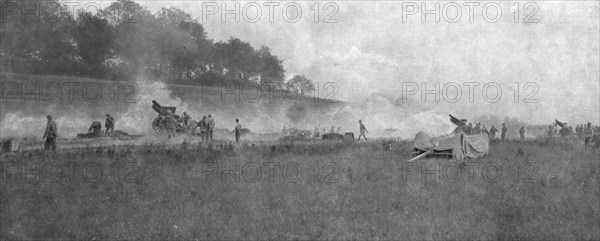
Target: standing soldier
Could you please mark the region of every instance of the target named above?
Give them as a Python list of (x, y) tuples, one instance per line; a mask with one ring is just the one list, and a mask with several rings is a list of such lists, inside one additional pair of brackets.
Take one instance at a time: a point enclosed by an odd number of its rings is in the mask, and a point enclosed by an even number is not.
[(208, 114), (207, 125), (207, 139), (211, 140), (212, 142), (213, 138), (213, 131), (215, 126), (215, 122), (211, 115), (212, 114)]
[(368, 139), (366, 137), (365, 133), (368, 133), (368, 131), (362, 122), (362, 120), (359, 120), (359, 126), (360, 134), (358, 138), (358, 141), (360, 141), (360, 138), (361, 136), (364, 137), (365, 141), (369, 142), (368, 141)]
[(109, 135), (114, 130), (115, 122), (114, 118), (112, 117), (108, 114), (106, 114), (105, 129), (105, 135)]
[(187, 129), (189, 122), (189, 120), (192, 118), (186, 113), (188, 112), (183, 112), (183, 119), (184, 127)]
[(466, 129), (466, 133), (467, 135), (471, 135), (473, 131), (473, 128), (472, 123), (469, 123), (469, 124)]
[(44, 147), (47, 152), (51, 147), (53, 151), (56, 152), (57, 146), (56, 142), (57, 134), (57, 128), (55, 123), (52, 119), (52, 115), (48, 115), (47, 118), (47, 126), (44, 135), (42, 139), (46, 139), (45, 144), (44, 142)]
[(174, 115), (170, 112), (172, 111), (167, 111), (166, 122), (166, 127), (169, 139), (176, 134), (177, 122), (173, 116)]
[(591, 142), (593, 135), (594, 132), (590, 122), (588, 122), (587, 125), (587, 127), (584, 127), (585, 137), (584, 145), (587, 147), (587, 146), (591, 144)]
[(492, 124), (492, 127), (490, 129), (490, 136), (491, 140), (494, 140), (495, 138), (496, 133), (500, 130), (497, 130)]
[(504, 141), (506, 137), (506, 134), (508, 130), (504, 122), (503, 125), (501, 133), (501, 140)]
[(197, 127), (201, 128), (200, 129), (201, 140), (204, 142), (207, 140), (207, 120), (206, 116), (202, 116), (204, 117), (198, 122)]
[(482, 133), (486, 133), (486, 134), (490, 135), (490, 134), (486, 126), (484, 125), (486, 124), (484, 124), (481, 131)]
[(525, 139), (525, 129), (523, 125), (519, 130), (520, 138), (521, 141), (524, 141)]
[(481, 132), (481, 124), (479, 123), (478, 122), (472, 131), (472, 134), (480, 134)]
[(235, 131), (235, 135), (236, 143), (239, 144), (239, 139), (241, 135), (241, 131), (242, 127), (240, 123), (239, 124), (239, 119), (236, 119)]

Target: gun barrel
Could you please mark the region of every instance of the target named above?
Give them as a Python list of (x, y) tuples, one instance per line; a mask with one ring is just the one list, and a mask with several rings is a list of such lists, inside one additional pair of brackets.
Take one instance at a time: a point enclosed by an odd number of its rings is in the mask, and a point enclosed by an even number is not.
[(425, 152), (407, 161), (407, 162), (411, 162), (416, 161), (425, 157), (433, 153), (435, 151), (431, 150), (429, 150)]
[(454, 124), (458, 126), (461, 126), (459, 125), (463, 122), (461, 120), (455, 117), (450, 114), (449, 117), (450, 117), (450, 121)]

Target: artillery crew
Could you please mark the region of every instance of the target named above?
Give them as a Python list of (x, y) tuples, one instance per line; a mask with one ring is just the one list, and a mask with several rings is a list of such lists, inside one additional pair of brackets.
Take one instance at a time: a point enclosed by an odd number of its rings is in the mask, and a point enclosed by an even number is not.
[(93, 121), (88, 130), (88, 134), (93, 134), (95, 136), (101, 135), (101, 133), (102, 125), (100, 121)]
[(523, 126), (519, 129), (520, 139), (521, 141), (525, 140), (525, 127)]
[(190, 119), (191, 119), (191, 116), (188, 115), (187, 112), (183, 112), (183, 122), (185, 127), (188, 127)]
[(212, 114), (208, 114), (207, 125), (207, 139), (209, 140), (213, 140), (213, 131), (215, 126), (215, 122), (211, 115)]
[(508, 130), (505, 124), (506, 123), (501, 124), (503, 125), (501, 133), (501, 140), (504, 141), (506, 137), (507, 132)]
[(105, 129), (105, 135), (108, 135), (114, 130), (115, 122), (114, 118), (108, 114), (106, 114)]
[(171, 112), (172, 111), (167, 111), (166, 122), (166, 127), (168, 135), (169, 139), (170, 138), (175, 135), (176, 130), (177, 126), (177, 123)]
[(52, 116), (51, 115), (47, 115), (47, 126), (44, 135), (42, 139), (46, 139), (44, 146), (45, 150), (50, 150), (51, 147), (54, 152), (56, 152), (57, 146), (56, 140), (57, 136), (57, 130), (56, 123), (52, 120)]
[(207, 140), (207, 118), (206, 116), (202, 116), (204, 117), (198, 122), (197, 127), (200, 128), (200, 133), (202, 142)]
[(480, 134), (481, 132), (481, 123), (477, 123), (475, 127), (472, 129), (471, 134)]
[(490, 135), (490, 134), (486, 126), (485, 127), (485, 123), (482, 127), (481, 131), (482, 133), (486, 133), (486, 134)]

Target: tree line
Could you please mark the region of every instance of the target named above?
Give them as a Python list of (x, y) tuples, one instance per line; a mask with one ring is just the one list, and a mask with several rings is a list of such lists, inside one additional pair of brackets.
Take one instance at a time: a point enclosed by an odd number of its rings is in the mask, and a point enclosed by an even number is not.
[[(172, 83), (196, 84), (232, 81), (261, 84), (270, 83), (285, 88), (301, 85), (300, 89), (307, 90), (314, 88), (311, 80), (302, 75), (295, 76), (286, 83), (282, 62), (266, 45), (256, 49), (247, 42), (237, 38), (216, 42), (209, 38), (202, 24), (198, 23), (191, 15), (175, 7), (163, 8), (159, 12), (152, 13), (144, 7), (130, 0), (118, 0), (109, 6), (94, 13), (79, 10), (72, 13), (67, 6), (57, 0), (49, 0), (38, 2), (27, 0), (2, 0), (3, 12), (0, 33), (1, 42), (0, 55), (0, 64), (3, 70), (18, 73), (64, 75), (121, 80), (129, 80), (141, 74), (147, 78), (167, 80)], [(15, 14), (19, 11), (34, 11), (37, 7), (39, 15)]]

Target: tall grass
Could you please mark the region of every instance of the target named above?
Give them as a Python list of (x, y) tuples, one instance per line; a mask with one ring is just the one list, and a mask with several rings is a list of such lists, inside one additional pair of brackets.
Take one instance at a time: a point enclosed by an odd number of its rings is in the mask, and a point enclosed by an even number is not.
[[(90, 147), (57, 154), (34, 152), (3, 156), (2, 163), (42, 163), (99, 163), (106, 176), (95, 182), (72, 180), (63, 175), (55, 184), (47, 180), (31, 181), (36, 174), (30, 170), (29, 179), (19, 179), (19, 172), (7, 167), (2, 177), (0, 203), (0, 239), (187, 239), (295, 239), (368, 239), (421, 240), (425, 239), (486, 240), (496, 239), (581, 240), (600, 240), (599, 174), (598, 149), (584, 148), (578, 145), (564, 146), (553, 143), (525, 142), (508, 142), (494, 143), (488, 156), (462, 165), (447, 159), (427, 158), (409, 167), (404, 161), (411, 157), (411, 143), (389, 139), (361, 143), (343, 142), (303, 142), (237, 146), (196, 144), (173, 146), (162, 145)], [(424, 170), (413, 172), (409, 168), (423, 168), (452, 165), (467, 174), (472, 167), (473, 180), (466, 175), (454, 182), (442, 173), (426, 174)], [(500, 166), (504, 173), (494, 181), (483, 179), (484, 166)], [(281, 169), (295, 165), (301, 168), (302, 177), (291, 181), (281, 175)], [(234, 169), (238, 163), (240, 173), (248, 166), (246, 176), (240, 174), (238, 183), (235, 175), (225, 173), (225, 182), (219, 171)], [(256, 165), (262, 168), (262, 178), (254, 183), (244, 177), (254, 177)], [(278, 165), (271, 179), (266, 165)], [(523, 169), (516, 179), (513, 174), (515, 165)], [(113, 171), (119, 168), (124, 172), (117, 179)], [(288, 179), (295, 168), (288, 168)], [(213, 167), (221, 169), (213, 174)], [(528, 175), (532, 182), (524, 182)], [(83, 167), (74, 166), (76, 172)]]

